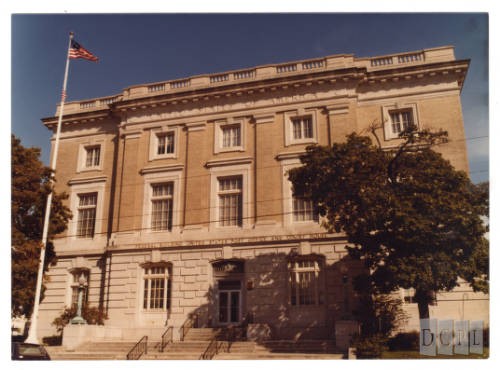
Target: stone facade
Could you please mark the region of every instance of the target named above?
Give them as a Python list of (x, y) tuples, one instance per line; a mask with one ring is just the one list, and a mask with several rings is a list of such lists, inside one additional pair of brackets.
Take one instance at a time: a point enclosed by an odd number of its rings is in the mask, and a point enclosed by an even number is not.
[[(351, 319), (355, 301), (350, 282), (362, 267), (348, 259), (343, 234), (327, 234), (303, 201), (294, 201), (285, 172), (300, 164), (299, 156), (309, 144), (331, 145), (352, 132), (365, 132), (370, 124), (378, 124), (377, 134), (384, 148), (398, 145), (397, 130), (410, 120), (421, 128), (447, 129), (451, 142), (438, 148), (458, 169), (468, 171), (460, 97), (460, 92), (470, 61), (455, 59), (452, 46), (372, 58), (341, 55), (195, 77), (127, 88), (116, 96), (66, 103), (57, 166), (57, 190), (69, 193), (68, 203), (74, 215), (67, 231), (54, 242), (58, 259), (48, 272), (47, 290), (40, 309), (40, 338), (56, 331), (50, 324), (71, 301), (75, 290), (74, 276), (84, 274), (88, 280), (88, 305), (102, 307), (107, 313), (106, 329), (110, 337), (137, 339), (146, 334), (159, 335), (168, 326), (178, 328), (195, 313), (199, 327), (236, 324), (246, 320), (269, 327), (273, 338), (331, 338), (337, 321)], [(57, 122), (57, 115), (42, 120), (54, 132)]]

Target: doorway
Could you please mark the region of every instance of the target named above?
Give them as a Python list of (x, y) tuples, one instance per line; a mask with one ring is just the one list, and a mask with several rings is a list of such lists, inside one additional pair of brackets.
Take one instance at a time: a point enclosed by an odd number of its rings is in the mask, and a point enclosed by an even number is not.
[(237, 280), (220, 280), (218, 283), (218, 320), (219, 324), (224, 325), (235, 324), (240, 323), (241, 319), (241, 281)]

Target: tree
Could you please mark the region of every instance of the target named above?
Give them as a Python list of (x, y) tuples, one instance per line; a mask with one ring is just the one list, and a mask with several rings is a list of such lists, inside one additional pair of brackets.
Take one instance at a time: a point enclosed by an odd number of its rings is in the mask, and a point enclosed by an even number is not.
[(399, 288), (415, 288), (415, 297), (421, 318), (429, 317), (428, 307), (437, 291), (450, 290), (456, 286), (458, 276), (466, 279), (475, 290), (488, 291), (488, 243), (484, 235), (487, 230), (483, 220), (488, 211), (487, 194), (483, 187), (472, 184), (465, 173), (454, 169), (451, 164), (431, 148), (433, 144), (444, 140), (446, 133), (440, 132), (417, 131), (415, 127), (411, 127), (401, 135), (402, 143), (396, 150), (388, 151), (372, 143), (370, 137), (353, 134), (349, 135), (346, 142), (335, 144), (331, 147), (310, 146), (301, 160), (304, 165), (289, 172), (295, 195), (310, 197), (325, 220), (322, 225), (332, 232), (344, 232), (351, 246), (346, 247), (351, 257), (363, 260), (371, 275), (372, 284), (382, 293), (389, 293)]
[[(40, 251), (46, 202), (47, 197), (53, 187), (50, 181), (53, 172), (40, 161), (40, 148), (24, 148), (19, 139), (12, 135), (11, 140), (12, 149), (11, 186), (11, 257), (12, 295), (11, 310), (13, 315), (24, 315), (29, 316), (33, 308)], [(67, 222), (71, 217), (70, 211), (62, 202), (68, 195), (54, 193), (52, 204), (44, 269), (46, 270), (55, 257), (52, 241), (54, 235), (63, 232), (66, 228)]]

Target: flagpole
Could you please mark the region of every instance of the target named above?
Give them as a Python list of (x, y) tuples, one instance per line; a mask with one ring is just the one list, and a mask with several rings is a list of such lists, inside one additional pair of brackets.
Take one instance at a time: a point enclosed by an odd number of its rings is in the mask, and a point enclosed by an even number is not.
[[(44, 221), (38, 271), (34, 304), (29, 330), (29, 334), (25, 341), (27, 343), (40, 344), (37, 336), (38, 322), (39, 304), (43, 279), (44, 265), (50, 217), (53, 193), (52, 189), (47, 198)], [(66, 64), (60, 105), (58, 123), (56, 132), (54, 149), (51, 164), (52, 174), (50, 179), (51, 189), (53, 185), (53, 178), (56, 168), (59, 145), (59, 140), (61, 129), (64, 110), (64, 105), (66, 97), (66, 91), (70, 59), (69, 54), (73, 37), (73, 32), (70, 32)]]

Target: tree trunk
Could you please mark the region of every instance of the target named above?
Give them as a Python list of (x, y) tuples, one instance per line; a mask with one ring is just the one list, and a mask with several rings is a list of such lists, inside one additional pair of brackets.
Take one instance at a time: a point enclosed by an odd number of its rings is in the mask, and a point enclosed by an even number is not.
[(425, 291), (417, 290), (414, 297), (418, 305), (419, 314), (419, 318), (422, 319), (428, 319), (429, 317), (429, 304), (433, 302), (434, 296), (433, 291)]

